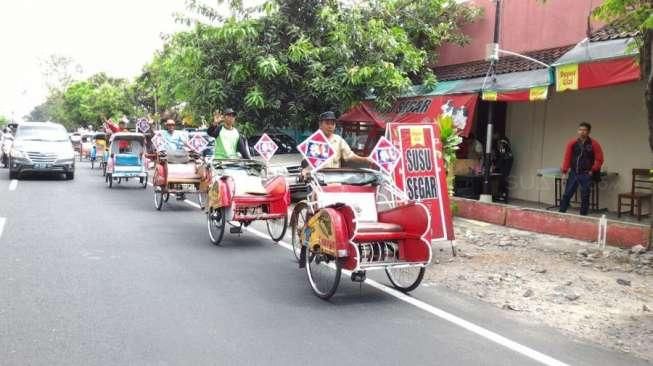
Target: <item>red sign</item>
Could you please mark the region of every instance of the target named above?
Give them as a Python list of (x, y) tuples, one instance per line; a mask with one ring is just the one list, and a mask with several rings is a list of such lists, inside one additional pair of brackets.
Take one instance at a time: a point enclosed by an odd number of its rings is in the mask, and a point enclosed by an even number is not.
[(301, 143), (297, 147), (300, 152), (311, 166), (315, 170), (319, 169), (329, 161), (335, 155), (335, 151), (322, 131), (318, 130)]
[(453, 240), (453, 225), (441, 145), (439, 137), (439, 130), (436, 124), (431, 123), (425, 124), (391, 123), (386, 126), (390, 135), (390, 139), (394, 146), (401, 151), (401, 162), (394, 171), (395, 182), (398, 188), (404, 191), (409, 199), (423, 202), (428, 206), (431, 212), (431, 240)]

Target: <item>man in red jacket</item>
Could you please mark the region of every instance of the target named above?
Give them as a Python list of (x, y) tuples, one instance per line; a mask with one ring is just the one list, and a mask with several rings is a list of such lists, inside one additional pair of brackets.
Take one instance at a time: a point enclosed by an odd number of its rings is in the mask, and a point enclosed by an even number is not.
[(567, 144), (561, 169), (563, 174), (569, 172), (564, 194), (561, 201), (559, 211), (564, 213), (568, 209), (570, 201), (580, 185), (581, 199), (580, 215), (587, 215), (589, 210), (590, 190), (591, 183), (594, 176), (598, 177), (604, 160), (603, 153), (601, 146), (596, 140), (590, 138), (591, 126), (588, 122), (581, 122), (578, 128), (578, 138), (570, 140)]

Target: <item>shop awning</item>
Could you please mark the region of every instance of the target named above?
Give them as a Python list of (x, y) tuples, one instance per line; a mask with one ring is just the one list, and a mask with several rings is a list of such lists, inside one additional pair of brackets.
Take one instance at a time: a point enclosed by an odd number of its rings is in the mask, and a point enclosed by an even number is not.
[(635, 81), (640, 79), (640, 71), (637, 59), (637, 49), (634, 45), (635, 40), (631, 37), (626, 38), (598, 41), (584, 40), (554, 63), (556, 74), (556, 88), (557, 92), (601, 87)]
[(369, 101), (364, 101), (357, 104), (341, 115), (338, 119), (340, 122), (351, 123), (364, 122), (374, 124), (379, 127), (384, 128), (386, 122), (383, 118), (383, 116), (378, 113), (374, 107), (373, 102)]
[(444, 95), (428, 95), (408, 96), (400, 98), (395, 102), (390, 110), (386, 112), (379, 112), (374, 106), (373, 101), (365, 101), (356, 105), (342, 115), (338, 120), (345, 123), (355, 123), (362, 122), (373, 123), (377, 126), (385, 128), (385, 124), (390, 122), (411, 123), (434, 122), (443, 115), (451, 116), (460, 135), (465, 137), (469, 135), (478, 98), (478, 93), (465, 93), (467, 94)]

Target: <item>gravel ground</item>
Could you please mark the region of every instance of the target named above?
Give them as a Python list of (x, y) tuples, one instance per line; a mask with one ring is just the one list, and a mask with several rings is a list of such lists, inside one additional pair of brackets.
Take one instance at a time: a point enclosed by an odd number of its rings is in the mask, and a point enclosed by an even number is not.
[(457, 256), (454, 256), (450, 244), (436, 246), (434, 263), (427, 272), (424, 286), (445, 286), (492, 304), (514, 314), (515, 318), (528, 322), (542, 323), (560, 329), (565, 333), (614, 349), (632, 353), (647, 360), (653, 360), (653, 251), (645, 252), (641, 246), (628, 251), (610, 247), (598, 249), (597, 244), (516, 230), (463, 219), (455, 219)]

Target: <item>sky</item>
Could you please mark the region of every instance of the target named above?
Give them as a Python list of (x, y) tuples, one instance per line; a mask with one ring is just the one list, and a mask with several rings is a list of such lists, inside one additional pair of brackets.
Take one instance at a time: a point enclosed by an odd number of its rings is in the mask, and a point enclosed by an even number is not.
[(56, 54), (70, 57), (83, 68), (82, 78), (103, 71), (114, 77), (132, 78), (138, 75), (143, 66), (162, 45), (161, 34), (186, 29), (183, 25), (174, 23), (173, 13), (185, 11), (184, 0), (0, 0), (0, 115), (19, 120), (36, 106), (44, 101), (47, 93), (39, 61)]

